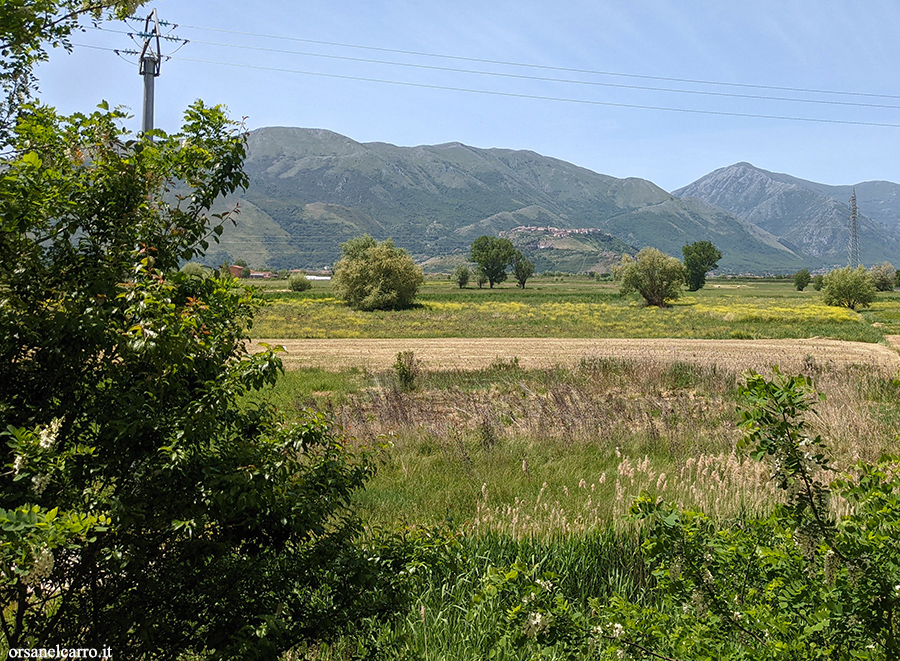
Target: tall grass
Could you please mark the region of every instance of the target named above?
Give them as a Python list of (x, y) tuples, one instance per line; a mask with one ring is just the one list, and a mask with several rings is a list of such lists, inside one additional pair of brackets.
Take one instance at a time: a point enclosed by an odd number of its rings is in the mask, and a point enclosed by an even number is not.
[[(763, 507), (773, 495), (760, 465), (733, 454), (738, 437), (737, 386), (742, 376), (734, 367), (635, 357), (586, 359), (576, 368), (523, 369), (512, 359), (478, 370), (418, 371), (413, 389), (402, 390), (395, 372), (293, 373), (268, 396), (283, 410), (311, 406), (329, 411), (344, 432), (363, 445), (384, 445), (377, 474), (357, 502), (373, 524), (392, 525), (399, 521), (455, 524), (521, 537), (592, 531), (621, 519), (632, 498), (644, 490), (723, 517)], [(820, 364), (808, 356), (803, 369), (827, 396), (809, 423), (829, 442), (840, 466), (848, 467), (858, 460), (875, 460), (884, 450), (897, 449), (900, 418), (898, 376), (867, 367)]]
[[(347, 432), (366, 444), (385, 444), (377, 474), (357, 502), (370, 524), (385, 526), (429, 522), (453, 529), (460, 543), (460, 562), (435, 569), (424, 581), (414, 603), (398, 622), (375, 624), (367, 645), (391, 659), (486, 659), (497, 622), (472, 608), (486, 569), (519, 561), (555, 573), (565, 595), (576, 603), (618, 592), (640, 600), (653, 580), (640, 555), (641, 530), (627, 520), (631, 500), (643, 491), (726, 520), (763, 513), (778, 498), (766, 465), (735, 453), (739, 372), (731, 366), (633, 357), (586, 359), (575, 368), (523, 369), (515, 360), (497, 361), (487, 369), (419, 371), (413, 389), (402, 391), (395, 372), (335, 374), (332, 394), (304, 388), (295, 402), (327, 408)], [(809, 420), (811, 433), (823, 435), (841, 468), (900, 448), (900, 382), (898, 375), (870, 367), (820, 364), (808, 356), (802, 367), (825, 397)], [(344, 640), (295, 653), (293, 659), (355, 659), (362, 649)]]

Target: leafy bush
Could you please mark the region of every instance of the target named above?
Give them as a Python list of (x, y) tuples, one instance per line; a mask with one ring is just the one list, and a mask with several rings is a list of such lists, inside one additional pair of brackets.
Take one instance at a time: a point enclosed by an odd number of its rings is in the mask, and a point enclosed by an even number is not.
[(812, 277), (812, 286), (815, 291), (821, 291), (824, 285), (824, 275), (818, 274)]
[(312, 286), (312, 284), (308, 278), (302, 273), (293, 273), (288, 278), (288, 286), (291, 291), (300, 292), (309, 290)]
[(876, 299), (876, 287), (871, 274), (864, 267), (860, 266), (856, 268), (848, 267), (834, 270), (825, 275), (823, 281), (823, 288), (824, 302), (828, 305), (846, 307), (854, 310), (858, 307), (867, 307)]
[(794, 275), (794, 284), (797, 291), (802, 291), (809, 285), (812, 280), (809, 270), (807, 268), (803, 268)]
[(709, 241), (699, 241), (686, 245), (682, 249), (686, 274), (686, 280), (689, 291), (697, 291), (705, 285), (707, 273), (717, 268), (718, 262), (722, 257), (721, 252)]
[(534, 273), (534, 264), (527, 260), (520, 252), (516, 251), (512, 262), (513, 274), (517, 281), (518, 286), (524, 289), (527, 281)]
[(471, 274), (469, 268), (465, 265), (458, 265), (454, 270), (451, 276), (451, 280), (457, 284), (460, 289), (464, 288), (468, 284)]
[(398, 353), (393, 367), (399, 383), (400, 390), (406, 392), (413, 391), (416, 387), (416, 381), (421, 371), (421, 367), (419, 362), (412, 351), (406, 351)]
[(875, 287), (879, 291), (885, 292), (893, 290), (897, 276), (897, 272), (891, 263), (886, 261), (881, 264), (872, 267), (869, 272), (872, 277)]
[[(123, 130), (124, 113), (106, 109), (64, 118), (45, 106), (3, 107), (14, 121), (0, 126), (4, 170), (0, 182), (0, 427), (4, 449), (4, 476), (0, 488), (0, 648), (40, 647), (53, 641), (87, 647), (108, 646), (125, 659), (193, 658), (273, 659), (300, 642), (322, 640), (392, 613), (405, 593), (405, 558), (387, 542), (362, 545), (350, 500), (373, 472), (369, 457), (351, 454), (322, 417), (310, 414), (288, 428), (270, 406), (247, 404), (245, 394), (274, 383), (282, 365), (272, 350), (249, 356), (245, 339), (258, 299), (230, 278), (199, 278), (178, 270), (178, 264), (203, 254), (231, 216), (209, 214), (213, 201), (246, 186), (244, 135), (220, 108), (196, 103), (187, 110), (182, 132), (135, 137)], [(42, 42), (62, 42), (89, 2), (16, 2), (16, 20), (0, 25), (4, 40), (13, 33), (0, 68), (0, 83), (9, 91), (8, 65), (19, 59), (16, 85), (29, 83), (29, 68), (41, 55)], [(127, 14), (139, 3), (119, 3)], [(174, 194), (187, 183), (190, 196)]]
[(417, 292), (424, 279), (422, 271), (404, 250), (394, 247), (393, 241), (388, 239), (379, 243), (369, 235), (362, 235), (342, 244), (342, 257), (336, 265), (332, 282), (334, 291), (339, 298), (352, 308), (365, 311), (380, 310), (397, 310), (410, 307), (413, 303)]
[(475, 278), (478, 289), (483, 288), (484, 285), (488, 283), (488, 277), (484, 270), (479, 266), (473, 270), (473, 274)]
[(677, 299), (685, 280), (685, 268), (678, 259), (669, 256), (654, 248), (643, 248), (634, 259), (624, 254), (615, 274), (621, 281), (620, 290), (622, 294), (637, 292), (644, 298), (647, 304), (662, 307), (667, 306), (669, 301)]
[[(632, 506), (632, 515), (645, 525), (644, 550), (656, 584), (640, 604), (621, 594), (583, 604), (571, 603), (558, 587), (558, 578), (520, 564), (485, 574), (483, 590), (474, 598), (477, 613), (491, 617), (499, 626), (486, 632), (493, 655), (519, 650), (536, 658), (551, 650), (561, 657), (660, 659), (695, 661), (711, 659), (768, 659), (788, 661), (864, 659), (886, 661), (900, 657), (900, 457), (889, 457), (875, 465), (862, 464), (829, 485), (821, 480), (832, 470), (821, 437), (812, 437), (804, 419), (817, 399), (809, 381), (801, 376), (787, 377), (777, 374), (772, 381), (751, 373), (741, 391), (748, 408), (742, 411), (743, 445), (756, 459), (771, 461), (772, 478), (786, 499), (767, 516), (719, 524), (698, 511), (686, 511), (643, 494)], [(835, 491), (849, 504), (849, 513), (836, 518), (828, 502)]]

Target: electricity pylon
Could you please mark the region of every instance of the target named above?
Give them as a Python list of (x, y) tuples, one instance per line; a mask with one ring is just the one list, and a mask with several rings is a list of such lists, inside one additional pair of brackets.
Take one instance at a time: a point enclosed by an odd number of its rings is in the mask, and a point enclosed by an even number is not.
[(849, 254), (848, 267), (855, 268), (861, 265), (859, 243), (858, 210), (855, 189), (853, 187), (850, 202), (850, 233)]

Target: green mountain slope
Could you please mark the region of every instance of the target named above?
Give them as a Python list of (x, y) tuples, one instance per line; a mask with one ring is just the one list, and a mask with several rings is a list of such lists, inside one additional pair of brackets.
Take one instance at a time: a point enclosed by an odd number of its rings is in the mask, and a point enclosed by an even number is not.
[[(382, 143), (363, 144), (329, 131), (291, 128), (266, 128), (250, 133), (246, 166), (252, 185), (241, 197), (246, 206), (244, 235), (230, 229), (223, 236), (221, 251), (236, 259), (244, 246), (262, 243), (253, 249), (268, 255), (265, 265), (271, 268), (321, 266), (338, 258), (340, 243), (365, 231), (380, 239), (391, 237), (420, 261), (465, 253), (473, 239), (483, 234), (496, 234), (522, 226), (600, 229), (636, 249), (651, 245), (678, 256), (684, 243), (710, 239), (723, 251), (722, 268), (733, 271), (795, 269), (802, 261), (793, 251), (759, 229), (725, 211), (695, 201), (685, 202), (642, 179), (618, 179), (528, 151), (479, 149), (456, 143), (406, 148)], [(265, 223), (265, 230), (256, 229), (256, 223)], [(282, 233), (271, 235), (276, 225)]]

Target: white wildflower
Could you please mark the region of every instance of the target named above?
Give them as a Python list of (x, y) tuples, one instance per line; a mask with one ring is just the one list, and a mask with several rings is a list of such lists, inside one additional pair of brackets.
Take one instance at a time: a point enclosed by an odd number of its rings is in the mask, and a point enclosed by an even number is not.
[(39, 475), (35, 475), (32, 479), (32, 486), (35, 494), (39, 496), (43, 493), (49, 484), (52, 478), (51, 474), (43, 474)]
[(551, 617), (543, 613), (530, 613), (523, 628), (525, 635), (529, 637), (533, 637), (545, 632), (548, 631), (551, 623)]
[(50, 549), (45, 547), (37, 554), (34, 564), (25, 579), (26, 584), (33, 586), (37, 586), (48, 577), (52, 571), (54, 564), (54, 556)]
[(613, 638), (620, 638), (624, 633), (624, 626), (620, 623), (616, 623), (612, 626), (612, 630), (611, 634)]
[(45, 450), (50, 449), (55, 444), (62, 424), (62, 419), (58, 418), (54, 418), (49, 425), (48, 425), (41, 430), (39, 436), (39, 443), (41, 448)]
[(552, 582), (548, 580), (536, 579), (536, 584), (546, 591), (551, 591), (554, 586)]
[(24, 468), (25, 464), (25, 458), (21, 455), (16, 455), (13, 465), (14, 473), (17, 474)]

